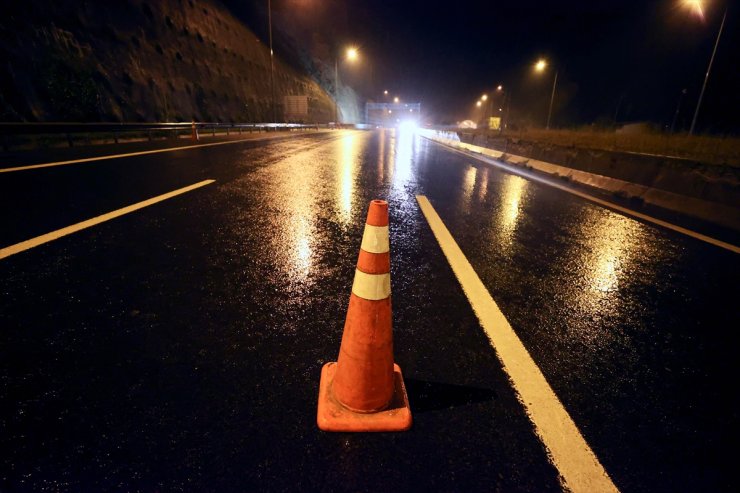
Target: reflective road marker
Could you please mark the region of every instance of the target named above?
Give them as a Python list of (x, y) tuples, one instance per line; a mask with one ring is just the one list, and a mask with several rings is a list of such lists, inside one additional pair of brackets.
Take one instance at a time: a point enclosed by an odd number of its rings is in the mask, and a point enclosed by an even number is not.
[(215, 182), (215, 180), (210, 179), (196, 183), (192, 185), (157, 196), (99, 216), (66, 227), (4, 248), (0, 249), (0, 259), (2, 259), (40, 245), (118, 217), (193, 190)]
[(565, 488), (575, 493), (618, 492), (616, 487), (535, 363), (446, 227), (426, 197), (417, 194), (417, 201), (493, 347), (517, 394), (535, 428), (537, 434), (549, 452), (551, 462), (560, 472)]

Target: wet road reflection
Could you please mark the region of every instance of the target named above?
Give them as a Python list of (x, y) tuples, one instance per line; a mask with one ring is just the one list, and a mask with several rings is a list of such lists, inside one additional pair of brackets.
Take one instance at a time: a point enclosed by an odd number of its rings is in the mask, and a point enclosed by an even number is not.
[(644, 236), (643, 227), (637, 222), (629, 218), (612, 213), (603, 209), (589, 208), (587, 216), (582, 219), (581, 237), (586, 239), (588, 243), (582, 252), (583, 256), (580, 262), (585, 268), (584, 274), (588, 284), (588, 289), (585, 294), (597, 302), (607, 296), (611, 292), (619, 289), (621, 283), (628, 282), (634, 274), (631, 269), (631, 257), (637, 252), (646, 258), (648, 253), (652, 253), (642, 244), (646, 242)]
[(633, 219), (550, 188), (491, 167), (483, 185), (484, 164), (470, 165), (472, 159), (437, 147), (428, 151), (429, 156), (420, 166), (421, 186), (562, 401), (619, 486), (626, 491), (703, 490), (727, 491), (720, 479), (731, 477), (730, 466), (717, 447), (718, 442), (728, 443), (725, 424), (735, 419), (721, 403), (726, 391), (722, 383), (726, 372), (736, 373), (740, 368), (723, 341), (736, 336), (725, 331), (738, 324), (738, 313), (734, 308), (740, 265), (735, 254)]
[(499, 242), (500, 247), (507, 253), (511, 252), (512, 247), (516, 240), (515, 234), (517, 227), (518, 221), (526, 204), (528, 186), (529, 182), (524, 179), (514, 175), (508, 175), (503, 178), (504, 181), (500, 196), (501, 204), (497, 211), (496, 218)]
[(359, 158), (360, 150), (360, 140), (362, 136), (357, 134), (349, 134), (340, 140), (341, 144), (341, 153), (340, 158), (337, 162), (341, 169), (340, 173), (341, 179), (338, 189), (339, 193), (337, 203), (340, 213), (341, 220), (347, 225), (352, 217), (353, 199), (356, 199), (357, 178), (358, 170), (361, 165)]
[(412, 163), (415, 150), (415, 144), (418, 138), (412, 129), (402, 127), (393, 130), (393, 134), (390, 167), (392, 178), (392, 185), (394, 190), (402, 190), (409, 181), (412, 175)]
[[(93, 203), (100, 191), (79, 185), (99, 178), (127, 204), (123, 183), (174, 189), (169, 180), (217, 179), (210, 189), (55, 243), (1, 265), (0, 391), (13, 406), (0, 406), (0, 489), (18, 485), (37, 492), (68, 476), (70, 489), (84, 491), (181, 489), (231, 491), (293, 490), (560, 491), (559, 479), (413, 197), (426, 194), (603, 464), (623, 491), (732, 491), (734, 463), (722, 450), (731, 447), (738, 414), (728, 403), (728, 375), (736, 375), (738, 258), (707, 245), (644, 224), (442, 148), (410, 133), (389, 129), (373, 132), (339, 131), (252, 147), (224, 147), (132, 162), (130, 167), (76, 167), (63, 171), (70, 194), (79, 188)], [(414, 432), (365, 436), (321, 434), (314, 423), (320, 365), (336, 357), (369, 199), (387, 199), (391, 207), (391, 244), (395, 356), (408, 380), (415, 417)]]

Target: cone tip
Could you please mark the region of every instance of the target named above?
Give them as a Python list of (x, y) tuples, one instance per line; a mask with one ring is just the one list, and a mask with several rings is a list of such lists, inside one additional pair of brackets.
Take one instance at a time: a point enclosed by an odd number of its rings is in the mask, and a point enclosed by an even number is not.
[(374, 226), (386, 226), (389, 224), (388, 213), (388, 201), (376, 199), (370, 202), (366, 224)]

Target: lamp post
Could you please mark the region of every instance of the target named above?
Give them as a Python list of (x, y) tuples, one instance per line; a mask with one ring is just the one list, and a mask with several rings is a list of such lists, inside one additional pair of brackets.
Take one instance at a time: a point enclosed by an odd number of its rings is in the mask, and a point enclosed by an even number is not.
[[(335, 57), (335, 87), (334, 91), (335, 109), (335, 122), (338, 123), (338, 107), (339, 85), (339, 78), (338, 65), (339, 57)], [(352, 47), (347, 48), (345, 58), (349, 61), (355, 61), (358, 57), (358, 51), (356, 47)]]
[[(713, 63), (725, 22), (727, 13), (727, 8), (725, 8), (724, 14), (720, 26), (714, 45), (707, 70), (705, 76), (700, 94), (692, 121), (689, 132), (689, 135), (693, 135), (697, 119), (705, 91), (708, 79), (710, 75)], [(702, 2), (699, 0), (685, 2), (693, 7), (698, 14), (703, 18)]]
[[(555, 95), (558, 76), (559, 71), (556, 70), (554, 78), (549, 107), (547, 120), (546, 125), (546, 129), (550, 129), (550, 124), (554, 99), (554, 95)], [(543, 72), (547, 66), (547, 62), (543, 59), (540, 59), (535, 65), (535, 70), (538, 72)]]
[(674, 115), (671, 125), (669, 133), (673, 135), (674, 131), (677, 119), (678, 118), (682, 102), (687, 92), (686, 88), (682, 89), (682, 90), (680, 95), (678, 101)]
[(487, 120), (489, 112), (489, 109), (492, 103), (492, 98), (490, 101), (488, 94), (484, 93), (479, 100), (482, 104), (485, 103), (485, 105), (483, 108), (483, 117), (484, 125), (487, 124)]
[(272, 32), (271, 9), (271, 0), (268, 0), (268, 25), (269, 37), (270, 59), (270, 81), (271, 101), (273, 121), (275, 122), (277, 121), (276, 110), (275, 93), (274, 80), (274, 62), (273, 41)]

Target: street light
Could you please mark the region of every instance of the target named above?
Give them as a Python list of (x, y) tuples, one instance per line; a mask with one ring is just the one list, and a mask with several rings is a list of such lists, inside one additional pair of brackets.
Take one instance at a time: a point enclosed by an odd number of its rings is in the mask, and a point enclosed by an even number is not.
[[(339, 56), (335, 60), (335, 95), (335, 122), (338, 123), (338, 101), (339, 81), (338, 64)], [(345, 59), (352, 62), (358, 59), (359, 55), (358, 49), (354, 47), (348, 47), (345, 54)]]
[(683, 0), (684, 5), (693, 10), (695, 14), (703, 19), (704, 17), (703, 0)]
[[(550, 124), (552, 111), (558, 76), (558, 70), (555, 73), (552, 90), (546, 126), (546, 130), (550, 128)], [(535, 70), (538, 72), (543, 72), (547, 66), (547, 62), (543, 59), (539, 59), (535, 65)]]
[(268, 26), (269, 34), (270, 56), (270, 78), (271, 98), (271, 102), (273, 117), (273, 121), (276, 122), (277, 121), (276, 110), (275, 93), (274, 82), (274, 58), (273, 45), (271, 11), (271, 0), (268, 0)]
[[(705, 76), (700, 94), (692, 121), (689, 132), (689, 135), (693, 135), (698, 115), (712, 67), (715, 56), (725, 22), (727, 13), (727, 8), (726, 6), (724, 13), (716, 39)], [(700, 18), (704, 19), (703, 2), (700, 0), (684, 0), (684, 4), (690, 7)]]

